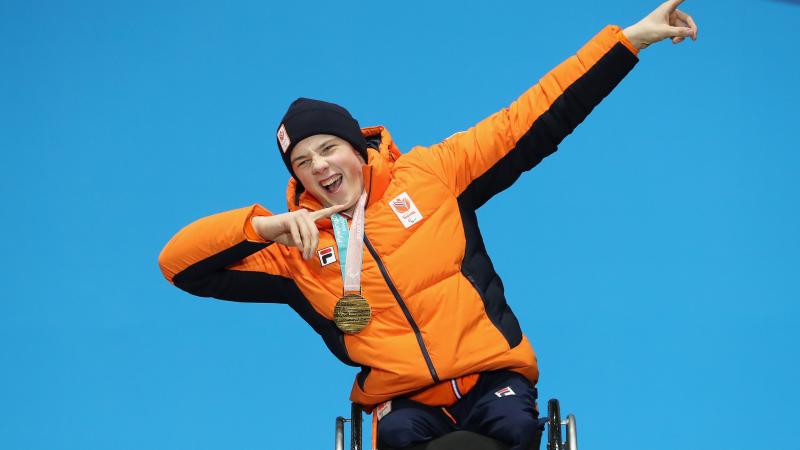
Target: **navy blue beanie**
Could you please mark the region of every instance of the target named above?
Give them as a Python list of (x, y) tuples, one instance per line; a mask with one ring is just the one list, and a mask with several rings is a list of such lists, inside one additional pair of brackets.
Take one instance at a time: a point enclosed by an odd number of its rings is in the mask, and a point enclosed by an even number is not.
[(368, 161), (366, 140), (363, 136), (359, 124), (345, 108), (333, 103), (307, 98), (298, 98), (289, 107), (277, 131), (277, 143), (282, 158), (291, 175), (299, 182), (292, 169), (290, 157), (294, 146), (303, 139), (318, 134), (330, 134), (341, 138), (349, 142), (365, 161)]

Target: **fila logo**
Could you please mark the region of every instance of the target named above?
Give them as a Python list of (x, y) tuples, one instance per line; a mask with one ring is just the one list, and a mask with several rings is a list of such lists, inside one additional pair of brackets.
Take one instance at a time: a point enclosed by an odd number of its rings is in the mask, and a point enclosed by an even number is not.
[(277, 138), (280, 144), (283, 153), (285, 153), (289, 147), (291, 143), (291, 141), (289, 137), (284, 124), (281, 125), (277, 133)]
[(423, 219), (422, 215), (415, 205), (410, 196), (405, 191), (389, 202), (389, 205), (395, 213), (406, 229)]
[(333, 248), (334, 247), (330, 246), (325, 248), (318, 251), (318, 254), (320, 262), (323, 267), (329, 264), (336, 262), (336, 256)]
[(511, 389), (510, 385), (506, 387), (501, 389), (495, 392), (495, 395), (498, 397), (511, 396), (515, 395), (515, 392)]

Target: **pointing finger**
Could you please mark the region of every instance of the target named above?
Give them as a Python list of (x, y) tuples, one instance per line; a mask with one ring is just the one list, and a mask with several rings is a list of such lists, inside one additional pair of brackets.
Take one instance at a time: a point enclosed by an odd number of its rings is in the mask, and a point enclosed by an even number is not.
[(329, 217), (333, 214), (342, 211), (346, 209), (347, 205), (335, 205), (325, 208), (321, 209), (317, 211), (312, 212), (310, 215), (313, 221), (316, 221), (325, 218)]
[(671, 12), (677, 8), (684, 0), (670, 0), (662, 4), (666, 6), (668, 12)]

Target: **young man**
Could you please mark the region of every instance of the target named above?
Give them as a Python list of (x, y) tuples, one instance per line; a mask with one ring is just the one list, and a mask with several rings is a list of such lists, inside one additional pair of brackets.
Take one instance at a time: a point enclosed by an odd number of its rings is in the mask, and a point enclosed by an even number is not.
[(276, 215), (257, 205), (205, 217), (181, 230), (165, 247), (159, 260), (164, 275), (176, 286), (193, 294), (235, 301), (288, 303), (319, 333), (330, 350), (345, 364), (361, 367), (352, 388), (351, 400), (375, 410), (380, 442), (397, 449), (431, 439), (458, 428), (484, 433), (517, 449), (537, 448), (540, 435), (535, 407), (538, 372), (535, 355), (505, 299), (503, 287), (486, 252), (477, 223), (475, 210), (548, 155), (635, 66), (639, 49), (669, 37), (677, 44), (686, 37), (696, 38), (697, 29), (691, 17), (676, 9), (681, 0), (670, 0), (630, 28), (607, 27), (504, 110), (438, 144), (401, 154), (383, 127), (361, 128), (342, 106), (316, 100), (299, 99), (291, 105), (277, 131), (278, 149), (292, 176), (286, 193), (290, 212)]

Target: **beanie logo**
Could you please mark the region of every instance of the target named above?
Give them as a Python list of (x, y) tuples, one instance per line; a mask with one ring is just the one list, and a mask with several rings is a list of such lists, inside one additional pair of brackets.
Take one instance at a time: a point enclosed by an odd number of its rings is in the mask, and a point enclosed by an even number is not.
[(282, 153), (286, 153), (286, 152), (291, 144), (291, 141), (289, 137), (284, 124), (281, 125), (277, 133), (277, 138), (282, 149)]

